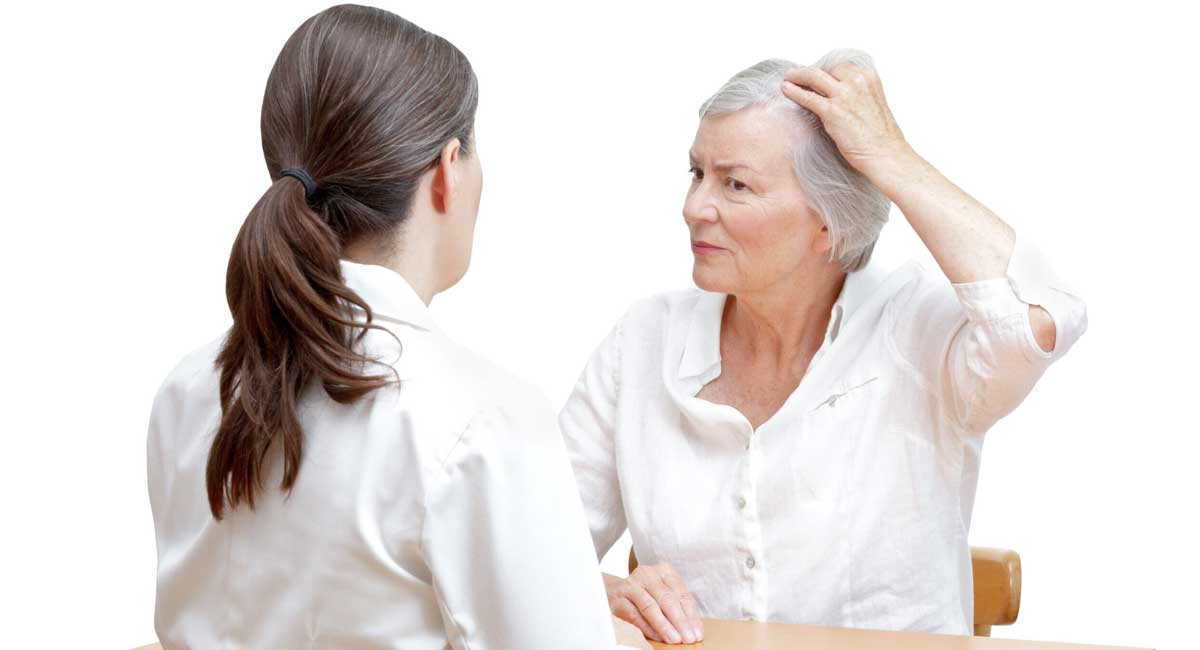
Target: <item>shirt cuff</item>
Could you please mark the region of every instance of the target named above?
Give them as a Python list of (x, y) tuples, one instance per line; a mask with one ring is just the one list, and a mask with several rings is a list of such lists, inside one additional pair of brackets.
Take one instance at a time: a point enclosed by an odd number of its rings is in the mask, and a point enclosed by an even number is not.
[(1019, 314), (1027, 315), (1029, 306), (1038, 305), (1047, 311), (1055, 322), (1056, 332), (1055, 351), (1048, 353), (1043, 351), (1033, 342), (1034, 347), (1044, 357), (1059, 356), (1070, 346), (1086, 326), (1086, 317), (1080, 300), (1056, 275), (1044, 254), (1031, 242), (1027, 241), (1017, 233), (1005, 277), (952, 285), (970, 320), (978, 322), (996, 321)]

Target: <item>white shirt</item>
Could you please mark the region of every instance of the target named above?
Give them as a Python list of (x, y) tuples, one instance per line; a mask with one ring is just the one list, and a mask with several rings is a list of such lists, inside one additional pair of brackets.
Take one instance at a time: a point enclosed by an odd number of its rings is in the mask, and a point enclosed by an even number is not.
[[(598, 556), (603, 556), (628, 526), (640, 563), (668, 562), (679, 572), (705, 617), (775, 621), (833, 626), (971, 634), (973, 619), (972, 571), (967, 538), (985, 430), (1020, 403), (1047, 367), (1066, 352), (1086, 328), (1085, 305), (1054, 279), (1042, 257), (1019, 239), (1004, 278), (956, 285), (912, 262), (887, 275), (873, 266), (849, 275), (832, 311), (826, 338), (796, 389), (774, 415), (755, 430), (737, 409), (695, 397), (701, 388), (721, 374), (720, 323), (726, 296), (694, 289), (643, 299), (626, 313), (591, 357), (560, 416)], [(1029, 324), (1028, 305), (1039, 304), (1054, 317), (1058, 342), (1052, 354), (1040, 350)]]
[(434, 325), (425, 306), (401, 275), (384, 267), (341, 262), (345, 282), (373, 308), (376, 323), (396, 334), (404, 350), (386, 333), (370, 330), (363, 342), (368, 353), (393, 363), (402, 384), (378, 390), (354, 405), (336, 404), (315, 381), (301, 399), (300, 417), (305, 437), (304, 458), (290, 498), (279, 490), (282, 462), (273, 463), (252, 511), (241, 505), (218, 523), (211, 516), (204, 486), (207, 456), (220, 416), (215, 358), (221, 339), (192, 352), (171, 372), (154, 401), (148, 440), (149, 489), (159, 551), (155, 627), (164, 648), (275, 649), (514, 649), (612, 648), (615, 643), (612, 621), (578, 495), (552, 409), (541, 394), (446, 339)]

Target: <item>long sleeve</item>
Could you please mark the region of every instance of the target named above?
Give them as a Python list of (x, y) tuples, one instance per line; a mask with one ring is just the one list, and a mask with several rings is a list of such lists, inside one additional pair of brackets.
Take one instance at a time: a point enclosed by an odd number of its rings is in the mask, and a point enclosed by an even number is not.
[(625, 530), (627, 525), (618, 478), (614, 448), (614, 424), (616, 415), (620, 350), (621, 326), (619, 321), (591, 356), (559, 416), (559, 421), (584, 507), (598, 560), (602, 558)]
[[(1004, 278), (949, 285), (943, 280), (918, 282), (893, 305), (892, 319), (899, 355), (908, 358), (942, 402), (946, 413), (965, 432), (982, 433), (1021, 403), (1047, 368), (1070, 349), (1087, 328), (1086, 306), (1081, 299), (1057, 279), (1044, 255), (1018, 235)], [(1053, 351), (1043, 351), (1036, 341), (1029, 321), (1029, 307), (1036, 304), (1048, 312), (1055, 323), (1056, 341)]]
[(590, 547), (582, 508), (552, 409), (539, 397), (487, 409), (474, 417), (438, 471), (442, 473), (430, 488), (421, 545), (432, 574), (449, 641), (456, 650), (609, 649), (616, 643), (597, 562)]

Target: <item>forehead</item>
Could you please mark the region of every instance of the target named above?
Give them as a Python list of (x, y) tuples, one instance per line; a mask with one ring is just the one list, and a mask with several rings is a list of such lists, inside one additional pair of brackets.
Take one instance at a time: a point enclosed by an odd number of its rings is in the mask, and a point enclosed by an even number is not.
[(741, 163), (761, 172), (776, 170), (781, 166), (790, 171), (792, 153), (799, 126), (798, 121), (786, 111), (772, 108), (753, 107), (731, 113), (707, 116), (700, 121), (690, 153), (700, 161), (712, 163), (717, 162)]

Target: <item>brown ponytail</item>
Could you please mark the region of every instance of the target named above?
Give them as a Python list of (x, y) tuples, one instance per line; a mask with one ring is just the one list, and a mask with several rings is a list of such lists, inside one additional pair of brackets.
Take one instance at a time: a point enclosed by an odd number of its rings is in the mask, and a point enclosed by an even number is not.
[[(268, 453), (281, 453), (284, 465), (281, 490), (292, 489), (303, 458), (304, 438), (297, 412), (298, 396), (311, 381), (318, 379), (331, 399), (348, 404), (396, 380), (393, 373), (364, 374), (364, 367), (374, 362), (355, 348), (372, 324), (371, 308), (342, 282), (339, 261), (344, 244), (396, 234), (406, 215), (422, 174), (436, 163), (442, 147), (455, 137), (469, 153), (478, 89), (470, 63), (452, 44), (387, 11), (354, 5), (338, 5), (311, 17), (290, 37), (273, 66), (264, 97), (261, 125), (264, 152), (273, 183), (249, 213), (232, 247), (225, 288), (234, 323), (218, 356), (222, 417), (207, 460), (207, 492), (212, 515), (221, 520), (226, 506), (253, 505)], [(288, 166), (303, 169), (315, 180), (315, 191), (310, 195), (300, 180), (279, 175)], [(364, 320), (354, 320), (351, 304), (365, 312)]]

